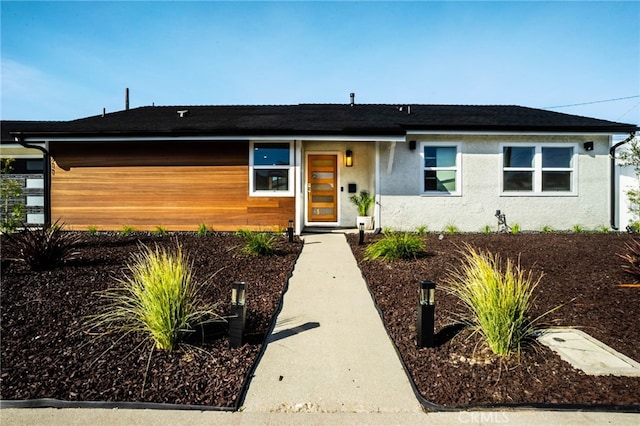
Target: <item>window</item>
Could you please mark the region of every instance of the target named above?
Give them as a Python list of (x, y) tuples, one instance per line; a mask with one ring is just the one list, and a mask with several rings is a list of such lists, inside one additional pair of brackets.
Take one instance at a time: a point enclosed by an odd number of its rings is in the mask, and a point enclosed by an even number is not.
[(450, 144), (432, 145), (428, 143), (422, 143), (423, 168), (422, 172), (423, 182), (422, 193), (429, 195), (460, 195), (460, 155), (457, 144)]
[(554, 146), (536, 145), (516, 145), (502, 146), (502, 187), (503, 193), (546, 194), (556, 194), (561, 193), (574, 194), (576, 190), (574, 181), (576, 176), (575, 163), (575, 146), (563, 144)]
[(292, 175), (293, 151), (290, 142), (277, 142), (273, 143), (269, 142), (259, 143), (258, 142), (250, 144), (250, 194), (256, 196), (292, 196), (293, 192)]
[(42, 174), (44, 170), (44, 161), (42, 158), (36, 159), (30, 159), (18, 158), (13, 161), (11, 168), (11, 174)]

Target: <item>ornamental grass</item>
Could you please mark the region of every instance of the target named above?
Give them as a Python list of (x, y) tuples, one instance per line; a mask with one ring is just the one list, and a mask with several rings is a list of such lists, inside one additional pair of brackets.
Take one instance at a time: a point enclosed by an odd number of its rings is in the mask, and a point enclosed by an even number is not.
[(422, 237), (415, 234), (404, 232), (392, 232), (388, 231), (383, 238), (369, 245), (365, 250), (365, 260), (371, 260), (380, 258), (384, 260), (410, 259), (414, 259), (425, 250), (425, 245)]
[(236, 234), (244, 239), (244, 244), (241, 250), (244, 254), (255, 256), (270, 256), (276, 253), (276, 238), (272, 233), (262, 232), (253, 232), (246, 229), (241, 229), (235, 232)]
[(445, 290), (459, 298), (469, 311), (468, 316), (463, 316), (463, 321), (471, 327), (474, 333), (480, 334), (488, 347), (496, 354), (503, 357), (519, 354), (523, 343), (532, 338), (535, 332), (534, 324), (540, 317), (532, 321), (528, 317), (530, 307), (534, 300), (533, 293), (542, 276), (535, 278), (532, 273), (523, 271), (519, 264), (507, 259), (502, 269), (503, 262), (500, 257), (489, 252), (483, 252), (466, 245), (463, 255), (463, 265), (452, 273), (445, 283)]
[(215, 306), (206, 305), (198, 300), (198, 294), (202, 286), (194, 283), (192, 276), (192, 263), (178, 244), (173, 250), (157, 247), (153, 249), (141, 244), (141, 250), (133, 255), (133, 260), (128, 266), (128, 274), (122, 279), (118, 279), (119, 287), (105, 291), (101, 294), (107, 301), (105, 312), (91, 317), (91, 328), (106, 326), (106, 334), (139, 332), (155, 343), (155, 349), (166, 350), (174, 350), (187, 334), (193, 332), (195, 327), (218, 318), (214, 311)]
[(18, 259), (28, 265), (32, 270), (39, 271), (51, 269), (62, 264), (67, 260), (73, 259), (78, 253), (76, 250), (80, 242), (78, 235), (72, 232), (67, 232), (63, 230), (64, 226), (57, 221), (50, 226), (39, 226), (23, 225), (21, 230), (17, 232), (5, 234), (8, 245), (13, 246), (18, 252)]

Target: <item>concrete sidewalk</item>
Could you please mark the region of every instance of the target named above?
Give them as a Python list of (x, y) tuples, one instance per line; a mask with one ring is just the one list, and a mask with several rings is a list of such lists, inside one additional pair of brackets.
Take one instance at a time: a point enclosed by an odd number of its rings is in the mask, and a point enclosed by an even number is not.
[(296, 264), (274, 331), (267, 341), (267, 348), (250, 384), (244, 404), (246, 412), (363, 412), (380, 413), (399, 412), (416, 413), (421, 411), (421, 407), (414, 395), (407, 377), (379, 316), (354, 257), (343, 235), (329, 233), (304, 236), (304, 248)]

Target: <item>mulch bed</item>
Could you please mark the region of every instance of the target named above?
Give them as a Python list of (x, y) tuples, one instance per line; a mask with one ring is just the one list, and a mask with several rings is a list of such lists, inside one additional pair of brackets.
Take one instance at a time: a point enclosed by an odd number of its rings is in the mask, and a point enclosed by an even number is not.
[[(3, 266), (1, 280), (1, 344), (0, 399), (7, 400), (54, 398), (66, 401), (131, 401), (224, 407), (234, 407), (261, 346), (302, 244), (287, 244), (283, 238), (278, 255), (264, 259), (239, 254), (240, 239), (225, 233), (200, 237), (187, 233), (167, 236), (140, 234), (128, 237), (116, 234), (83, 235), (78, 257), (53, 270), (35, 273), (16, 261)], [(415, 261), (362, 261), (362, 246), (357, 246), (357, 236), (347, 236), (387, 327), (421, 395), (432, 403), (450, 407), (513, 404), (588, 404), (594, 406), (640, 406), (640, 378), (589, 376), (573, 368), (540, 344), (524, 349), (519, 359), (501, 360), (488, 354), (466, 331), (450, 332), (461, 308), (454, 298), (437, 289), (436, 308), (437, 348), (416, 348), (417, 280), (430, 278), (440, 284), (451, 270), (460, 264), (459, 250), (464, 242), (521, 261), (522, 267), (544, 275), (536, 293), (533, 317), (560, 304), (564, 306), (545, 318), (547, 324), (576, 326), (633, 359), (640, 360), (638, 313), (640, 309), (640, 287), (617, 287), (634, 279), (620, 268), (622, 262), (617, 256), (634, 237), (624, 234), (523, 234), (513, 235), (498, 234), (426, 235), (427, 254)], [(148, 346), (138, 348), (139, 336), (129, 336), (112, 347), (114, 337), (96, 339), (82, 331), (86, 316), (98, 312), (102, 304), (95, 292), (114, 286), (116, 277), (122, 277), (131, 255), (141, 244), (174, 245), (176, 238), (195, 261), (196, 280), (209, 282), (206, 299), (220, 302), (221, 314), (228, 315), (231, 281), (248, 281), (249, 312), (245, 346), (231, 350), (225, 330), (214, 330), (190, 343), (204, 351), (183, 348), (172, 352), (154, 352), (150, 359)], [(15, 256), (3, 243), (2, 258)]]
[[(358, 235), (349, 235), (348, 239), (375, 300), (383, 315), (383, 320), (420, 394), (430, 402), (449, 407), (488, 405), (543, 405), (547, 404), (605, 406), (633, 406), (635, 410), (640, 409), (640, 378), (605, 376), (589, 376), (575, 369), (546, 347), (536, 344), (526, 347), (518, 359), (501, 360), (491, 354), (467, 331), (452, 327), (464, 310), (455, 298), (436, 288), (436, 348), (418, 348), (416, 344), (418, 281), (426, 278), (441, 284), (453, 268), (459, 267), (463, 243), (520, 261), (522, 267), (544, 275), (535, 292), (535, 301), (531, 314), (533, 318), (559, 305), (563, 306), (543, 319), (547, 325), (577, 327), (632, 359), (640, 361), (640, 287), (621, 287), (616, 284), (634, 282), (634, 277), (621, 269), (622, 260), (616, 254), (626, 252), (625, 244), (632, 241), (632, 235), (614, 233), (548, 234), (521, 233), (516, 235), (494, 234), (425, 235), (427, 253), (415, 261), (362, 261), (363, 247), (357, 244)], [(369, 237), (366, 245), (380, 236)]]
[[(33, 272), (20, 262), (3, 262), (1, 289), (2, 296), (0, 398), (4, 400), (19, 400), (51, 398), (67, 401), (105, 401), (148, 402), (226, 407), (235, 407), (247, 375), (260, 352), (262, 344), (302, 245), (300, 241), (290, 244), (282, 236), (277, 255), (268, 257), (254, 257), (240, 254), (241, 240), (235, 236), (218, 234), (203, 236), (188, 233), (161, 236), (146, 234), (127, 236), (103, 233), (96, 235), (83, 234), (78, 256), (55, 269), (41, 272)], [(139, 244), (167, 246), (176, 244), (176, 239), (194, 262), (196, 282), (207, 282), (207, 290), (201, 294), (205, 300), (218, 303), (220, 315), (229, 315), (231, 282), (245, 280), (248, 284), (248, 312), (245, 345), (231, 350), (224, 325), (209, 329), (203, 338), (200, 333), (191, 340), (190, 345), (171, 352), (154, 351), (150, 358), (151, 344), (139, 346), (141, 335), (130, 335), (117, 342), (115, 336), (96, 338), (85, 332), (86, 317), (100, 311), (104, 302), (95, 293), (114, 286), (117, 278), (122, 278), (133, 253), (139, 251)], [(2, 259), (15, 257), (3, 238)]]

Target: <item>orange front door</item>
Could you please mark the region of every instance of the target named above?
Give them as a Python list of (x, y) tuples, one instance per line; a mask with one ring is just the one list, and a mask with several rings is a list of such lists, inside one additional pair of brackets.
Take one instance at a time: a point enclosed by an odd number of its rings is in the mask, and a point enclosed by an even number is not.
[(308, 155), (307, 180), (307, 216), (308, 222), (337, 222), (337, 155)]

